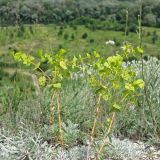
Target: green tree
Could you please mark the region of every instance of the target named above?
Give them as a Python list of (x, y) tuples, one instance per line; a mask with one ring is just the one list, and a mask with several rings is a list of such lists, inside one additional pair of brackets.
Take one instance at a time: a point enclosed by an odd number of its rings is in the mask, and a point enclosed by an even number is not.
[(88, 35), (87, 33), (83, 33), (82, 38), (85, 39), (89, 36)]
[(150, 13), (148, 14), (146, 14), (143, 21), (144, 25), (151, 26), (156, 26), (156, 16), (154, 14)]

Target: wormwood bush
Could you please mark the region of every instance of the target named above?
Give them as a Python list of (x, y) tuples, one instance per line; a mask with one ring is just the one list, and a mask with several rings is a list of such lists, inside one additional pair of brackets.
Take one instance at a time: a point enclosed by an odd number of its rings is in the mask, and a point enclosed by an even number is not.
[[(138, 61), (134, 61), (125, 63), (125, 65), (130, 66), (131, 65), (135, 71), (137, 75), (137, 77), (141, 78), (143, 73), (145, 84), (145, 93), (141, 94), (140, 98), (139, 96), (138, 98), (138, 102), (140, 102), (136, 105), (140, 107), (132, 106), (132, 107), (125, 110), (120, 114), (119, 115), (116, 127), (116, 132), (128, 136), (133, 137), (137, 139), (148, 140), (153, 139), (158, 139), (159, 135), (160, 127), (159, 129), (160, 121), (160, 115), (159, 117), (160, 110), (159, 105), (160, 107), (160, 73), (160, 62), (157, 58), (153, 57), (148, 57), (148, 60)], [(143, 64), (143, 72), (142, 69), (142, 62)]]
[(65, 141), (67, 145), (68, 142), (69, 145), (73, 145), (75, 143), (79, 136), (79, 132), (80, 132), (78, 128), (78, 125), (77, 124), (73, 124), (69, 119), (67, 122), (62, 124), (63, 130), (64, 141)]
[(65, 150), (62, 152), (61, 148), (54, 146), (49, 145), (43, 138), (41, 134), (37, 134), (33, 132), (26, 130), (23, 128), (19, 128), (19, 132), (15, 135), (10, 134), (10, 132), (4, 131), (2, 128), (0, 131), (0, 159), (6, 160), (21, 159), (26, 159), (33, 160), (31, 159), (38, 160), (61, 160), (63, 156), (63, 160), (81, 160), (85, 159), (86, 155), (86, 150), (87, 150), (86, 146), (74, 146), (69, 149)]
[[(5, 130), (1, 129), (0, 132), (0, 159), (5, 160), (19, 159), (40, 160), (61, 160), (63, 156), (63, 160), (83, 160), (86, 158), (87, 152), (87, 146), (84, 145), (80, 146), (74, 146), (67, 149), (62, 152), (61, 148), (54, 146), (49, 145), (44, 139), (40, 132), (39, 134), (38, 134), (20, 127), (19, 132), (15, 135), (13, 135)], [(142, 159), (142, 157), (148, 153), (145, 151), (145, 146), (144, 144), (140, 144), (134, 143), (126, 139), (125, 140), (121, 140), (117, 139), (114, 137), (112, 137), (112, 145), (105, 149), (106, 155), (106, 157), (110, 157), (112, 159), (134, 160), (138, 160)], [(90, 157), (94, 157), (95, 152), (96, 151), (92, 149), (90, 153)]]
[[(114, 159), (120, 160), (118, 159), (125, 160), (139, 160), (144, 158), (146, 154), (145, 147), (145, 145), (143, 144), (134, 143), (131, 141), (127, 139), (121, 140), (118, 139), (114, 137), (112, 137), (112, 145), (114, 146), (108, 146), (110, 147), (106, 148), (106, 152), (108, 155), (110, 157)], [(146, 157), (145, 159), (147, 159)]]
[(28, 132), (28, 130), (19, 130), (19, 133), (16, 135), (11, 135), (8, 131), (8, 134), (5, 130), (4, 132), (1, 128), (0, 133), (0, 159), (6, 160), (21, 159), (29, 159), (42, 160), (46, 159), (48, 160), (52, 160), (55, 156), (54, 148), (48, 145), (48, 143), (43, 141), (43, 140), (40, 134), (36, 134), (31, 132)]
[[(81, 73), (83, 75), (87, 77), (88, 82), (92, 88), (92, 91), (96, 98), (97, 99), (95, 107), (93, 105), (93, 110), (95, 109), (96, 114), (93, 118), (94, 120), (90, 135), (91, 135), (91, 141), (90, 145), (92, 145), (93, 139), (95, 135), (95, 130), (100, 136), (103, 142), (97, 145), (97, 153), (96, 158), (100, 159), (101, 152), (108, 142), (109, 141), (103, 140), (109, 136), (115, 119), (115, 113), (120, 111), (126, 107), (132, 105), (137, 102), (135, 100), (139, 95), (137, 91), (144, 88), (144, 83), (142, 79), (137, 79), (135, 71), (129, 66), (125, 67), (122, 62), (127, 59), (131, 56), (140, 56), (144, 51), (139, 47), (134, 47), (129, 44), (125, 44), (122, 48), (120, 52), (113, 56), (107, 58), (103, 57), (95, 51), (91, 54), (87, 53), (85, 57), (80, 56), (67, 58), (66, 51), (62, 49), (56, 53), (49, 53), (43, 54), (42, 52), (38, 52), (37, 57), (33, 57), (22, 52), (11, 53), (15, 60), (23, 63), (28, 66), (33, 66), (34, 70), (37, 69), (41, 72), (38, 73), (39, 77), (39, 83), (43, 88), (48, 88), (53, 95), (52, 95), (49, 106), (50, 108), (50, 124), (51, 129), (55, 120), (54, 112), (57, 110), (57, 114), (56, 118), (58, 123), (58, 128), (53, 130), (53, 139), (56, 139), (58, 136), (59, 141), (60, 145), (63, 146), (65, 137), (69, 136), (69, 132), (67, 131), (68, 135), (65, 135), (66, 126), (64, 125), (62, 121), (65, 114), (62, 110), (60, 100), (61, 94), (61, 90), (64, 86), (64, 81), (70, 79), (72, 75)], [(41, 63), (45, 62), (48, 66), (48, 71), (43, 71), (40, 67)], [(100, 127), (97, 128), (97, 123), (100, 116), (104, 119), (101, 123)], [(102, 99), (105, 103), (106, 107), (101, 108)], [(73, 135), (76, 136), (77, 133), (70, 134), (74, 140)], [(106, 110), (110, 114), (108, 115), (104, 114)], [(88, 148), (88, 153), (90, 152), (90, 148)], [(125, 102), (126, 106), (122, 106)], [(58, 129), (58, 135), (56, 133)], [(56, 108), (55, 105), (55, 101), (56, 103)]]

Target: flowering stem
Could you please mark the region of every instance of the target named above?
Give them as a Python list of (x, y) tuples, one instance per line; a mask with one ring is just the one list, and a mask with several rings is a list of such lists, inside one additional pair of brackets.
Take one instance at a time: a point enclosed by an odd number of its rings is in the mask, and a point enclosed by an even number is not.
[(99, 150), (98, 151), (96, 158), (97, 160), (101, 159), (99, 157), (104, 147), (107, 143), (108, 142), (106, 138), (107, 138), (107, 136), (111, 133), (111, 129), (112, 129), (115, 118), (115, 112), (113, 112), (110, 124), (108, 129), (105, 135), (104, 134), (104, 139), (102, 144), (101, 145)]
[(50, 101), (50, 117), (49, 122), (50, 128), (52, 132), (53, 138), (52, 136), (52, 141), (54, 137), (54, 130), (52, 130), (53, 123), (54, 119), (53, 110), (53, 103), (55, 95), (55, 93), (53, 93), (53, 94)]
[(61, 115), (60, 106), (59, 95), (57, 92), (56, 97), (57, 107), (58, 113), (58, 117), (59, 131), (59, 142), (61, 146), (62, 148), (63, 146), (63, 142), (62, 129), (62, 124), (61, 117), (60, 113)]
[(128, 10), (126, 10), (126, 23), (125, 30), (124, 43), (126, 43), (126, 39), (128, 30)]
[(98, 98), (96, 110), (96, 116), (95, 116), (93, 125), (91, 135), (91, 143), (93, 140), (94, 134), (97, 121), (97, 120), (99, 116), (100, 108), (100, 104), (99, 106), (101, 97), (99, 96)]
[(94, 139), (95, 128), (96, 126), (97, 120), (99, 116), (100, 108), (100, 104), (99, 106), (101, 97), (99, 96), (97, 102), (96, 103), (97, 107), (96, 105), (96, 111), (94, 120), (92, 129), (90, 139), (90, 141), (88, 145), (87, 154), (87, 160), (89, 160), (89, 151), (91, 146)]

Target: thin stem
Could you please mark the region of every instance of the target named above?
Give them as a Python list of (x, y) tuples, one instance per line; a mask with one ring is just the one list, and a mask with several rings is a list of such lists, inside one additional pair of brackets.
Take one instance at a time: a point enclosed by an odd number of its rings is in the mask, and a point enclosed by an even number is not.
[[(37, 69), (39, 69), (43, 74), (45, 76), (50, 80), (52, 79), (44, 72), (46, 71), (43, 71), (43, 68), (42, 70), (39, 66)], [(33, 62), (32, 61), (32, 65), (36, 66), (37, 65)]]
[(126, 23), (125, 30), (124, 43), (126, 43), (126, 39), (128, 30), (128, 10), (126, 10)]
[(100, 107), (100, 102), (101, 96), (99, 96), (97, 102), (96, 111), (96, 115), (95, 116), (93, 125), (91, 135), (91, 141), (93, 141), (94, 133), (95, 133), (95, 129), (98, 117), (99, 117)]
[(54, 137), (54, 130), (52, 130), (52, 128), (54, 120), (53, 109), (53, 105), (55, 94), (54, 92), (53, 94), (50, 101), (50, 107), (49, 105), (50, 109), (50, 114), (49, 125), (52, 132), (53, 137), (52, 138), (53, 141)]
[[(138, 16), (138, 20), (139, 30), (138, 35), (139, 33), (139, 47), (142, 48), (142, 0), (140, 0), (140, 14)], [(143, 58), (143, 54), (141, 54), (141, 59), (142, 65), (141, 63), (142, 71), (142, 77), (144, 81), (144, 67)]]
[(104, 136), (104, 140), (102, 144), (101, 145), (96, 158), (98, 160), (99, 159), (99, 155), (100, 155), (104, 147), (107, 143), (108, 142), (106, 138), (107, 138), (107, 137), (111, 132), (115, 118), (115, 112), (113, 112), (110, 124), (108, 129), (105, 135)]
[(63, 140), (62, 131), (62, 127), (61, 114), (60, 106), (59, 93), (57, 93), (56, 96), (57, 107), (58, 113), (58, 118), (59, 132), (59, 142), (61, 146), (62, 148), (63, 146)]
[(139, 32), (139, 44), (141, 48), (142, 46), (142, 0), (140, 0), (140, 15), (139, 13), (138, 18)]
[(100, 108), (100, 103), (101, 95), (100, 97), (99, 95), (98, 100), (96, 100), (96, 109), (95, 116), (92, 129), (90, 139), (90, 141), (88, 145), (87, 152), (87, 160), (89, 160), (89, 151), (91, 146), (94, 139), (94, 135), (97, 122), (98, 116), (99, 118)]

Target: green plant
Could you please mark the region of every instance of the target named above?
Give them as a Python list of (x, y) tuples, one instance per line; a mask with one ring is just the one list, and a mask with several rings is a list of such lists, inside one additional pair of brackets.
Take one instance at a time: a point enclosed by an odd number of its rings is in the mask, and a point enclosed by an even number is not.
[[(130, 44), (126, 44), (126, 45), (122, 47), (122, 49), (121, 53), (117, 54), (117, 55), (106, 58), (101, 56), (97, 52), (93, 52), (92, 56), (88, 53), (86, 59), (90, 60), (90, 65), (88, 69), (86, 70), (88, 74), (89, 81), (92, 87), (94, 92), (98, 97), (97, 105), (96, 110), (96, 115), (93, 124), (91, 135), (91, 144), (92, 144), (96, 126), (96, 123), (99, 116), (100, 112), (102, 112), (100, 105), (100, 98), (102, 98), (106, 103), (108, 112), (112, 114), (111, 118), (106, 118), (108, 123), (101, 125), (104, 126), (104, 132), (103, 139), (105, 139), (100, 145), (98, 151), (97, 157), (99, 158), (100, 155), (107, 142), (106, 138), (110, 135), (112, 127), (113, 127), (113, 123), (115, 119), (116, 112), (118, 112), (122, 110), (127, 106), (132, 105), (136, 103), (135, 98), (139, 96), (138, 92), (137, 91), (144, 88), (144, 83), (142, 79), (138, 79), (136, 78), (136, 74), (131, 66), (129, 67), (124, 67), (123, 64), (123, 60), (127, 58), (127, 59), (131, 56), (135, 55), (140, 57), (140, 54), (144, 53), (143, 52), (143, 50), (139, 47), (134, 48)], [(89, 73), (90, 68), (93, 69)]]
[[(52, 108), (54, 97), (56, 97), (56, 101), (58, 114), (59, 130), (59, 141), (62, 146), (63, 146), (62, 130), (62, 126), (60, 108), (59, 90), (61, 87), (61, 82), (64, 78), (65, 76), (69, 76), (69, 71), (67, 71), (67, 66), (68, 61), (64, 60), (63, 55), (66, 52), (62, 49), (56, 54), (47, 54), (43, 55), (42, 52), (38, 52), (38, 58), (36, 59), (32, 56), (26, 55), (26, 54), (21, 52), (13, 53), (12, 54), (17, 61), (22, 62), (24, 62), (22, 63), (29, 66), (31, 65), (35, 67), (34, 69), (39, 69), (42, 73), (42, 74), (39, 78), (39, 82), (41, 86), (45, 86), (46, 85), (50, 88), (53, 93), (50, 104), (50, 112), (51, 116), (50, 121), (50, 125), (52, 125), (53, 121), (53, 112)], [(40, 64), (45, 61), (47, 62), (47, 63), (50, 67), (50, 74), (48, 75), (40, 68)]]
[[(123, 64), (123, 60), (128, 58), (131, 56), (138, 56), (144, 52), (140, 47), (134, 47), (130, 44), (126, 44), (126, 45), (122, 47), (121, 53), (115, 55), (107, 58), (107, 59), (99, 54), (95, 51), (91, 54), (86, 53), (86, 57), (78, 56), (80, 58), (74, 57), (70, 59), (65, 56), (66, 51), (63, 48), (56, 53), (52, 54), (51, 53), (43, 54), (40, 50), (37, 54), (37, 57), (30, 56), (22, 52), (11, 53), (15, 60), (23, 63), (28, 66), (32, 66), (40, 71), (39, 84), (43, 87), (47, 88), (51, 91), (52, 95), (50, 102), (50, 125), (53, 125), (54, 118), (53, 109), (53, 103), (54, 98), (57, 106), (58, 118), (59, 143), (63, 148), (63, 135), (62, 122), (60, 102), (61, 93), (60, 91), (64, 83), (64, 80), (70, 79), (74, 72), (76, 75), (78, 70), (79, 71), (86, 75), (89, 82), (92, 88), (92, 92), (96, 95), (97, 99), (96, 110), (96, 116), (95, 116), (91, 132), (91, 146), (94, 139), (96, 129), (102, 136), (101, 137), (103, 141), (99, 145), (97, 155), (98, 160), (107, 142), (106, 138), (110, 135), (115, 119), (116, 112), (120, 111), (124, 108), (123, 104), (129, 105), (133, 105), (135, 102), (135, 97), (139, 97), (137, 90), (144, 88), (144, 82), (140, 79), (136, 79), (136, 75), (131, 66), (125, 67)], [(108, 120), (103, 121), (101, 127), (97, 128), (97, 123), (99, 116), (103, 116), (103, 118)], [(40, 68), (41, 62), (46, 62), (48, 66), (48, 71), (44, 71)], [(107, 108), (101, 108), (101, 98), (107, 106)], [(103, 110), (108, 110), (109, 115), (111, 115), (110, 119), (105, 113), (104, 115)]]
[[(21, 62), (26, 65), (29, 66), (33, 66), (35, 71), (35, 69), (39, 69), (41, 71), (41, 75), (39, 77), (39, 84), (43, 87), (45, 86), (49, 88), (53, 94), (52, 95), (50, 103), (50, 115), (51, 113), (50, 120), (50, 125), (54, 125), (52, 124), (54, 120), (53, 117), (53, 111), (52, 107), (55, 96), (56, 98), (57, 110), (58, 114), (58, 118), (59, 134), (59, 141), (62, 147), (63, 145), (62, 126), (61, 114), (60, 105), (60, 95), (59, 91), (61, 88), (63, 80), (69, 77), (71, 72), (70, 71), (74, 69), (76, 67), (76, 63), (77, 59), (74, 57), (72, 61), (67, 60), (69, 59), (64, 58), (64, 55), (66, 51), (63, 49), (60, 50), (60, 51), (54, 54), (50, 54), (48, 53), (43, 55), (43, 54), (41, 51), (37, 52), (37, 58), (32, 57), (34, 56), (26, 55), (25, 53), (21, 52), (14, 53), (14, 52), (11, 53), (15, 60)], [(48, 74), (40, 68), (40, 66), (42, 62), (46, 62), (48, 64), (49, 68)]]

